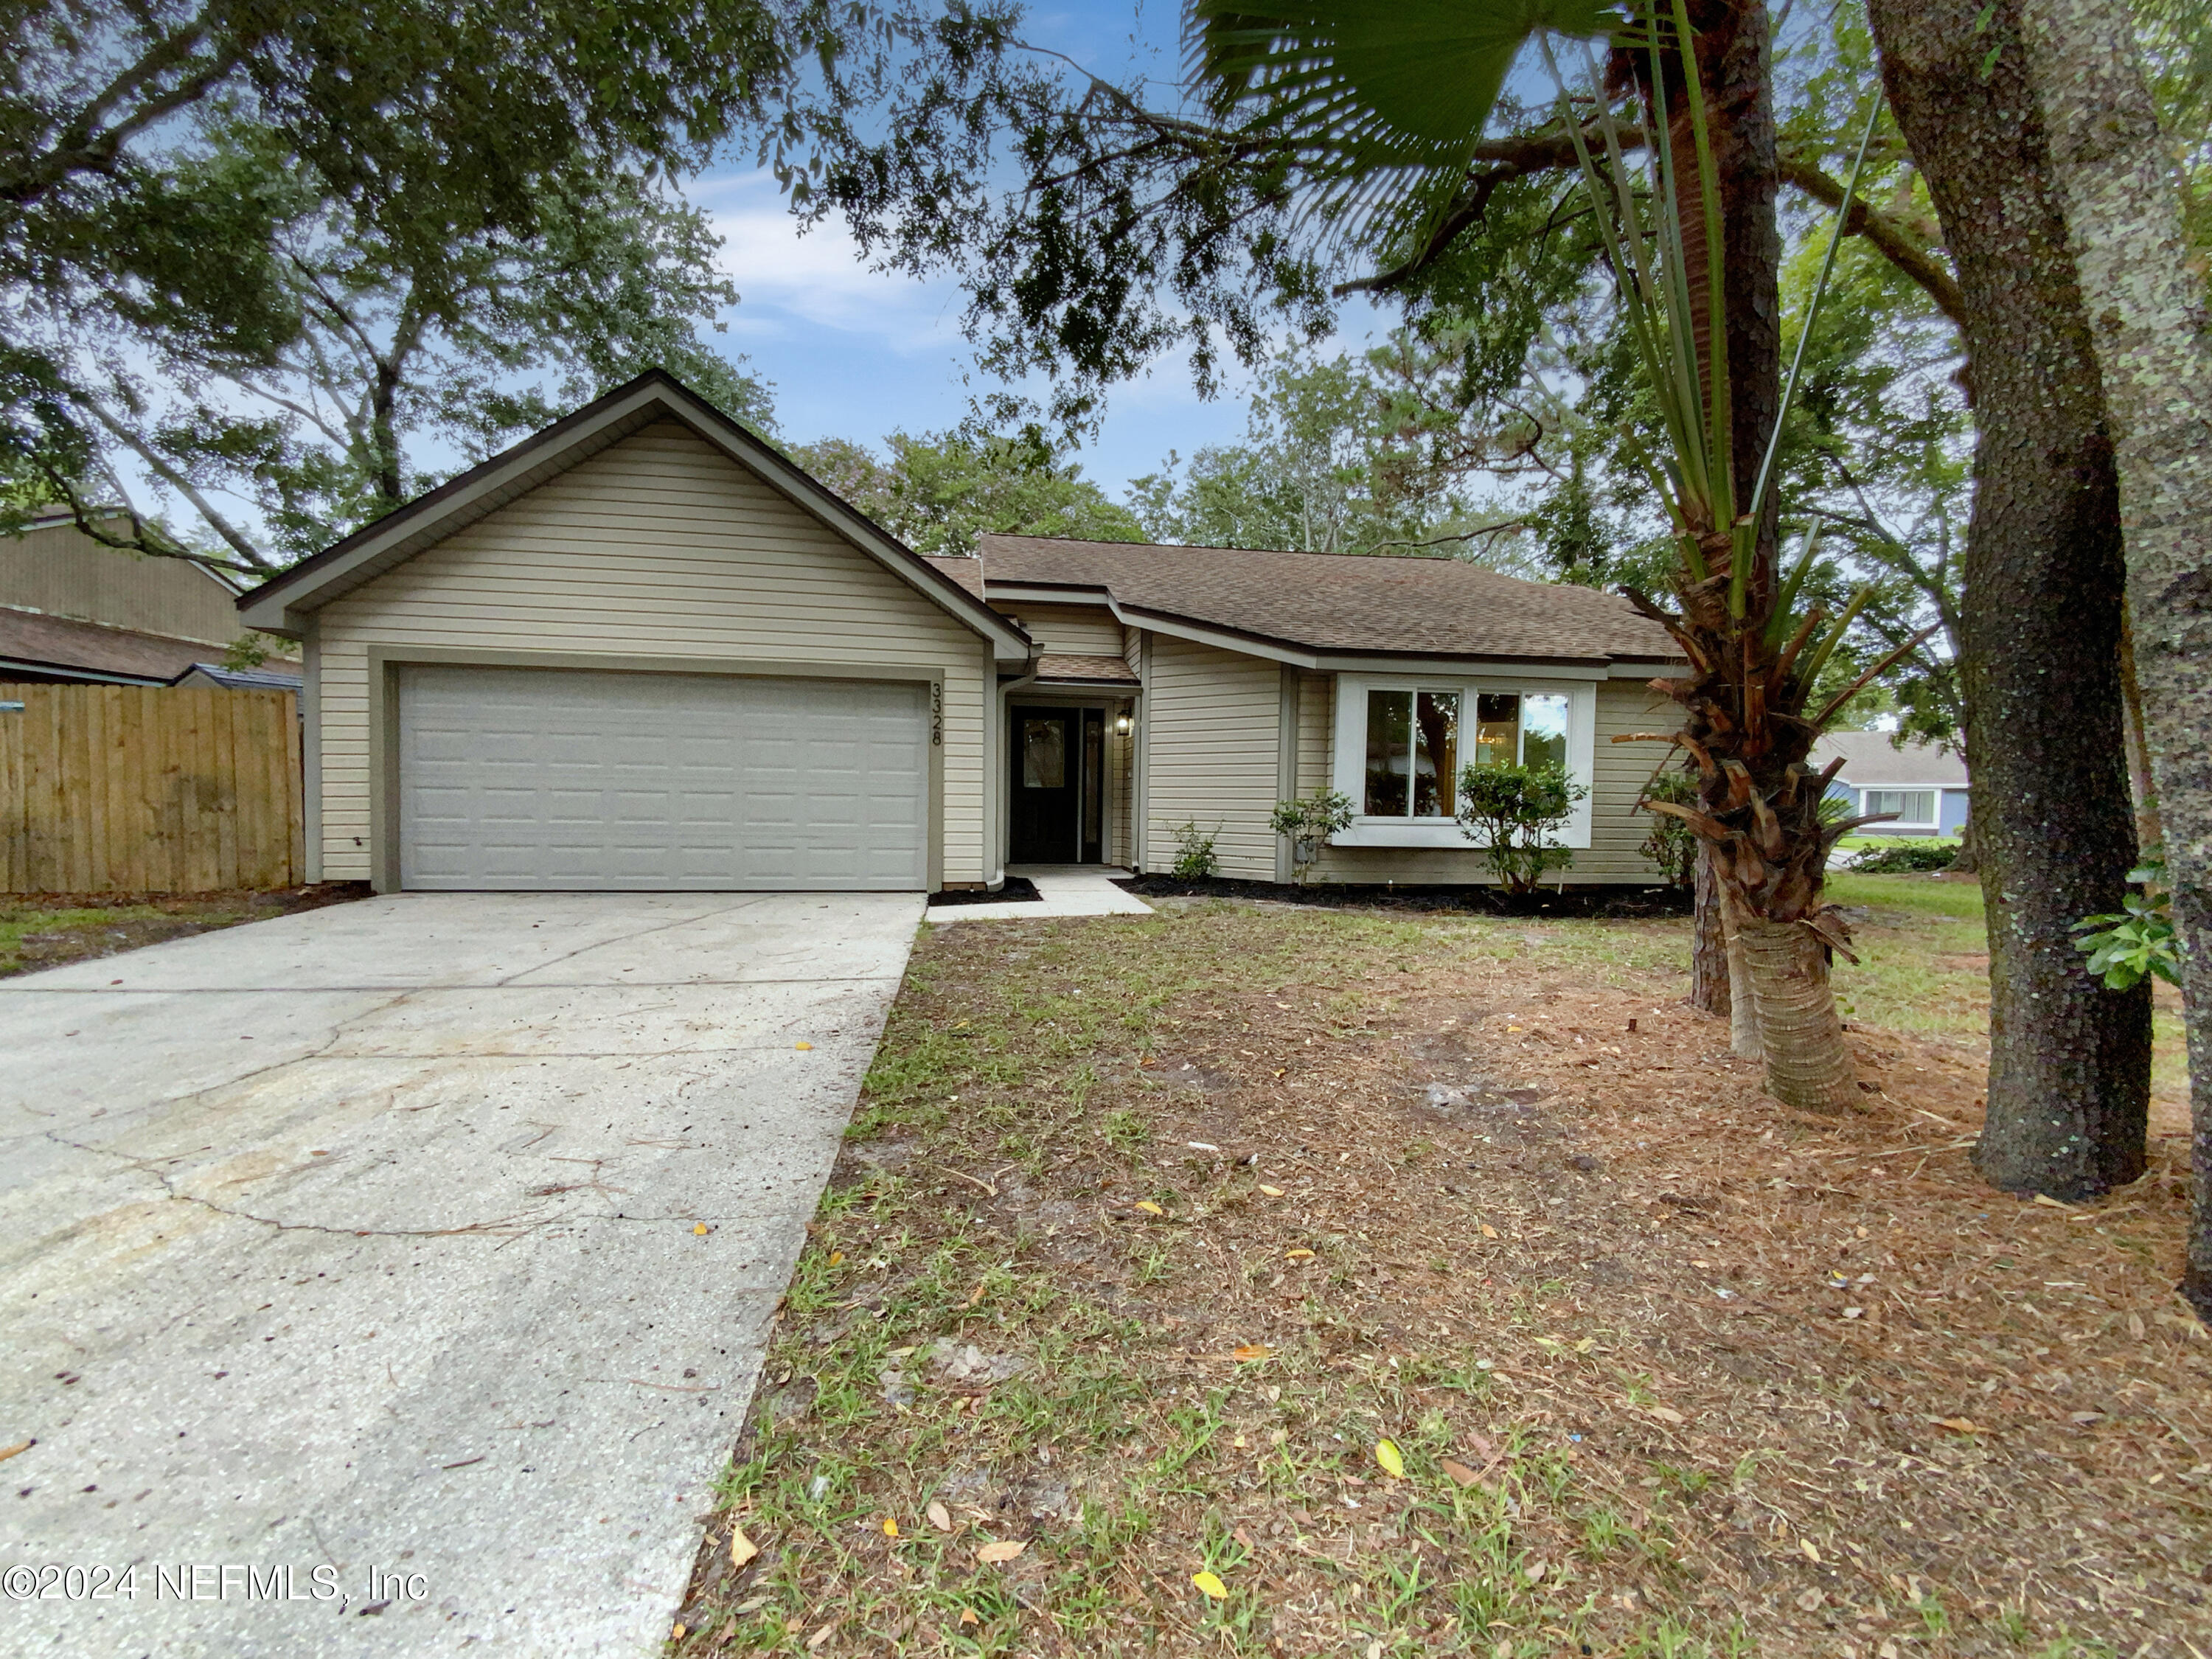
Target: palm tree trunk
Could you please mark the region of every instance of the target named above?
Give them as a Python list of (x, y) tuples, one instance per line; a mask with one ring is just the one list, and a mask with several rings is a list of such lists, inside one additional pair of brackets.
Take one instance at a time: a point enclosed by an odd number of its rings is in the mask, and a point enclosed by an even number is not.
[(1765, 1054), (1760, 1013), (1756, 991), (1750, 980), (1750, 966), (1743, 939), (1741, 910), (1723, 887), (1717, 908), (1723, 922), (1726, 977), (1729, 1011), (1731, 1053), (1739, 1059), (1761, 1060)]
[(1693, 880), (1693, 921), (1691, 1005), (1703, 1012), (1733, 1019), (1731, 958), (1723, 917), (1722, 894), (1708, 846), (1701, 839), (1697, 847)]
[(2118, 649), (2123, 584), (2117, 481), (2100, 377), (2032, 88), (2026, 83), (2017, 0), (1869, 0), (1869, 10), (1891, 105), (1929, 189), (1960, 278), (1978, 431), (1975, 497), (1966, 558), (1960, 641), (1973, 787), (1971, 809), (1989, 920), (1991, 1055), (1985, 1120), (1974, 1161), (1995, 1186), (2065, 1197), (2087, 1196), (2135, 1177), (2143, 1169), (2149, 1056), (2148, 986), (2112, 994), (2087, 974), (2070, 927), (2081, 915), (2120, 909), (2136, 848), (2123, 753)]
[(2118, 464), (2134, 658), (2153, 792), (2159, 807), (2182, 957), (2194, 1125), (2195, 1216), (2182, 1291), (2206, 1319), (2212, 1320), (2212, 532), (2204, 514), (2212, 493), (2212, 337), (2200, 272), (2192, 270), (2183, 234), (2179, 182), (2145, 82), (2129, 9), (2124, 0), (2021, 0), (2029, 79), (2042, 118), (2102, 377)]
[(1737, 933), (1747, 980), (1758, 1008), (1758, 1024), (1766, 1060), (1769, 1092), (1786, 1105), (1825, 1115), (1840, 1115), (1862, 1106), (1855, 1067), (1844, 1040), (1830, 982), (1825, 948), (1818, 936), (1803, 925), (1743, 916), (1738, 920)]

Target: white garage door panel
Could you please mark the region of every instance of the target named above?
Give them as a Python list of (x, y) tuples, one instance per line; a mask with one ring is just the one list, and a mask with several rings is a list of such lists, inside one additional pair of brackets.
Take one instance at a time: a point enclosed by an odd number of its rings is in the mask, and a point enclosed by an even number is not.
[(422, 665), (400, 672), (401, 883), (410, 889), (915, 890), (927, 885), (927, 725), (923, 687), (912, 684)]

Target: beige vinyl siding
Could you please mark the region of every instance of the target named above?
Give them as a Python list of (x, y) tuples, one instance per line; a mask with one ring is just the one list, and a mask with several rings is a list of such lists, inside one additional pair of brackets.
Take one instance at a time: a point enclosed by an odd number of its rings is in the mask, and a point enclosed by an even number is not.
[(681, 424), (661, 421), (617, 443), (322, 609), (318, 617), (323, 879), (366, 878), (371, 875), (368, 653), (373, 646), (903, 667), (944, 675), (944, 881), (987, 880), (984, 825), (984, 729), (988, 647), (974, 632)]
[(1277, 796), (1281, 678), (1279, 664), (1153, 633), (1149, 641), (1146, 712), (1148, 719), (1146, 858), (1152, 867), (1168, 869), (1176, 855), (1176, 830), (1188, 821), (1215, 836), (1220, 875), (1269, 881), (1276, 877), (1276, 839), (1267, 824)]
[[(1577, 850), (1566, 878), (1570, 884), (1639, 883), (1656, 879), (1656, 872), (1637, 849), (1649, 831), (1646, 816), (1633, 803), (1656, 757), (1656, 745), (1612, 743), (1616, 733), (1673, 729), (1668, 704), (1642, 681), (1607, 680), (1598, 684), (1595, 703), (1590, 848)], [(1466, 850), (1433, 848), (1325, 848), (1315, 867), (1314, 878), (1352, 884), (1383, 883), (1470, 884), (1492, 880), (1486, 861), (1471, 846)], [(1328, 676), (1302, 676), (1299, 743), (1301, 793), (1326, 783), (1330, 776), (1334, 686)]]
[(244, 633), (231, 591), (204, 568), (182, 560), (137, 555), (102, 547), (70, 522), (30, 528), (20, 538), (0, 537), (0, 605), (74, 619), (226, 647)]
[(1123, 654), (1123, 626), (1103, 606), (1066, 606), (1016, 602), (999, 602), (994, 606), (1017, 617), (1043, 653), (1113, 657)]
[(1296, 784), (1297, 795), (1304, 797), (1330, 787), (1330, 772), (1334, 743), (1334, 675), (1302, 671), (1298, 675)]

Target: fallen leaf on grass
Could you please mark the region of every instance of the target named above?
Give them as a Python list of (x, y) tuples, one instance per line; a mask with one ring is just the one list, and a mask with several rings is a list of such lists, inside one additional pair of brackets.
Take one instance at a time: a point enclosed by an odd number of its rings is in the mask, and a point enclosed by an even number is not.
[(1267, 1196), (1279, 1198), (1285, 1195), (1285, 1190), (1262, 1182), (1259, 1187), (1259, 1190)]
[(901, 1534), (897, 1521), (892, 1517), (886, 1517), (882, 1523), (882, 1528), (887, 1537), (896, 1539)]
[(733, 1527), (730, 1540), (729, 1550), (732, 1565), (742, 1567), (759, 1554), (759, 1548), (746, 1534), (741, 1528)]
[(1305, 1249), (1292, 1249), (1285, 1251), (1285, 1260), (1296, 1261), (1313, 1259), (1315, 1254), (1312, 1250)]
[(1821, 1565), (1821, 1556), (1814, 1543), (1810, 1540), (1800, 1538), (1800, 1547), (1804, 1555), (1814, 1565)]
[(1377, 1463), (1392, 1477), (1401, 1479), (1405, 1477), (1405, 1468), (1401, 1455), (1393, 1441), (1386, 1437), (1376, 1442), (1374, 1454)]
[(1685, 1416), (1678, 1411), (1662, 1406), (1646, 1407), (1647, 1414), (1651, 1418), (1673, 1425), (1683, 1425), (1686, 1421)]
[(1480, 1231), (1484, 1237), (1491, 1239), (1498, 1239), (1500, 1236), (1498, 1231), (1487, 1223), (1480, 1224)]
[(1233, 1358), (1239, 1361), (1255, 1361), (1265, 1360), (1272, 1356), (1273, 1350), (1265, 1344), (1245, 1344), (1238, 1346), (1233, 1350)]
[(1532, 1584), (1540, 1582), (1547, 1571), (1547, 1563), (1540, 1559), (1530, 1564), (1525, 1570), (1525, 1577)]
[(1210, 1571), (1200, 1571), (1193, 1576), (1193, 1584), (1211, 1600), (1224, 1600), (1228, 1593), (1226, 1586), (1219, 1577)]
[(960, 1616), (959, 1624), (963, 1626), (975, 1626), (981, 1624), (978, 1616), (971, 1608), (963, 1608)]
[(1026, 1541), (1017, 1540), (994, 1540), (982, 1546), (976, 1552), (978, 1560), (985, 1565), (998, 1564), (1012, 1561), (1024, 1553), (1026, 1547)]
[(925, 1513), (929, 1522), (939, 1531), (948, 1533), (953, 1530), (953, 1523), (948, 1510), (942, 1502), (933, 1500), (927, 1507)]
[(1480, 1478), (1476, 1471), (1466, 1464), (1452, 1459), (1444, 1459), (1439, 1463), (1443, 1472), (1457, 1485), (1463, 1487), (1474, 1486)]
[(2053, 1208), (2070, 1213), (2074, 1207), (2045, 1194), (2036, 1194), (2032, 1200), (2034, 1205)]
[(743, 1615), (756, 1612), (767, 1604), (769, 1598), (764, 1595), (751, 1597), (730, 1610), (733, 1616)]
[(842, 1620), (833, 1620), (819, 1629), (807, 1640), (806, 1646), (809, 1651), (818, 1650), (827, 1641)]
[(1984, 1434), (1991, 1431), (1964, 1417), (1952, 1417), (1929, 1419), (1938, 1426), (1956, 1433), (1967, 1434)]
[(827, 1265), (833, 1268), (840, 1265), (844, 1259), (844, 1253), (841, 1250), (834, 1250), (830, 1256)]
[(1136, 1209), (1155, 1216), (1163, 1216), (1166, 1213), (1159, 1205), (1149, 1200), (1139, 1200), (1133, 1206)]

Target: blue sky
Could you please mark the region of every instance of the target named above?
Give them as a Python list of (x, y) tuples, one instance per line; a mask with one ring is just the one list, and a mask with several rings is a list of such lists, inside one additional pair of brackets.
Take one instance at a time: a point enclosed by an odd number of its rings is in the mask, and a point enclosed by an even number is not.
[[(722, 264), (742, 295), (714, 341), (774, 386), (781, 436), (793, 443), (838, 435), (878, 446), (891, 430), (928, 431), (955, 426), (988, 386), (974, 370), (974, 352), (960, 331), (965, 296), (950, 276), (927, 282), (870, 270), (842, 224), (827, 222), (802, 236), (768, 173), (744, 167), (714, 172), (694, 182), (688, 192), (726, 238)], [(1168, 453), (1241, 439), (1246, 428), (1245, 375), (1232, 372), (1215, 399), (1202, 402), (1192, 389), (1184, 352), (1178, 348), (1153, 364), (1148, 377), (1114, 389), (1102, 430), (1077, 459), (1116, 501), (1128, 479), (1158, 469)], [(1109, 0), (1093, 7), (1034, 9), (1024, 25), (1024, 37), (1073, 58), (1100, 74), (1119, 75), (1133, 65), (1166, 81), (1178, 74), (1177, 5)], [(1363, 305), (1346, 315), (1345, 346), (1356, 348), (1373, 316)]]

